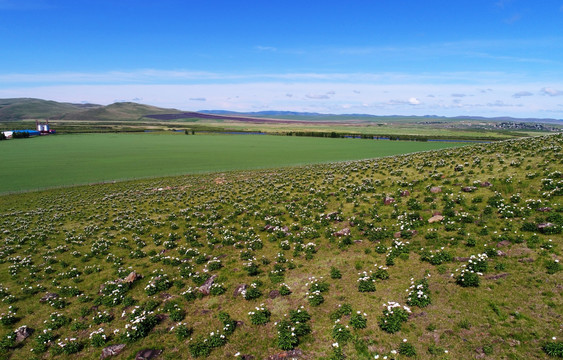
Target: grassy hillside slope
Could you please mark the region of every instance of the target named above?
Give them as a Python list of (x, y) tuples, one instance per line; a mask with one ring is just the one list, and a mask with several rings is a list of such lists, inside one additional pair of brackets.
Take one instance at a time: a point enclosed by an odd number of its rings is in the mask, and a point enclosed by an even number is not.
[(48, 101), (39, 99), (27, 98), (15, 98), (13, 99), (0, 99), (0, 121), (15, 121), (25, 119), (43, 119), (61, 115), (65, 113), (79, 111), (80, 107), (77, 105), (52, 101)]
[(173, 109), (167, 109), (129, 102), (118, 102), (110, 105), (92, 109), (67, 113), (60, 119), (77, 120), (117, 121), (133, 121), (138, 120), (149, 114), (164, 114), (177, 113), (180, 111)]
[[(563, 280), (560, 263), (563, 219), (563, 135), (507, 141), (378, 159), (280, 169), (177, 177), (80, 187), (0, 197), (0, 311), (2, 357), (9, 359), (99, 359), (104, 347), (123, 344), (116, 359), (133, 359), (140, 350), (162, 351), (161, 359), (209, 358), (280, 359), (289, 356), (300, 359), (395, 359), (413, 358), (422, 359), (542, 359), (562, 352)], [(21, 335), (16, 343), (14, 330)]]

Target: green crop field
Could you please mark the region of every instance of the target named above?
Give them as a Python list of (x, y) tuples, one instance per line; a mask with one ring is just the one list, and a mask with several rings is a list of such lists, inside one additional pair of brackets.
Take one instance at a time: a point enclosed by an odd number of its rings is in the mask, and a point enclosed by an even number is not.
[(377, 141), (353, 139), (334, 139), (276, 136), (236, 135), (200, 135), (194, 136), (146, 133), (142, 134), (97, 134), (52, 136), (0, 142), (0, 158), (3, 170), (0, 176), (0, 193), (108, 181), (183, 174), (262, 168), (363, 159), (460, 146), (462, 143)]

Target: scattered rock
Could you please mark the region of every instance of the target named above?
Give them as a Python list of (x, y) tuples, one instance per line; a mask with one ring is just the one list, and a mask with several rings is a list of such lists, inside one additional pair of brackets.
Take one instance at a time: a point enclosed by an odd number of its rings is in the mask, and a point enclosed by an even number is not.
[(199, 292), (203, 293), (205, 295), (209, 295), (211, 286), (213, 285), (214, 281), (217, 277), (216, 273), (209, 278), (207, 279), (203, 285), (198, 288)]
[(435, 215), (431, 217), (428, 221), (428, 223), (433, 223), (442, 221), (445, 218), (441, 215)]
[(524, 258), (517, 260), (522, 263), (529, 263), (534, 262), (534, 259), (532, 258)]
[(165, 300), (165, 301), (170, 299), (174, 297), (170, 294), (168, 293), (162, 293), (158, 296), (164, 300)]
[(480, 184), (481, 187), (489, 187), (493, 185), (490, 182), (486, 181), (482, 182)]
[(142, 276), (138, 274), (134, 271), (132, 271), (128, 276), (123, 279), (123, 282), (128, 283), (132, 283), (137, 280), (142, 278)]
[(277, 290), (272, 290), (271, 292), (270, 290), (269, 297), (270, 299), (274, 299), (278, 297), (279, 295), (280, 297), (280, 292)]
[(48, 302), (48, 301), (56, 299), (60, 296), (59, 295), (55, 293), (49, 293), (50, 292), (46, 293), (39, 301), (42, 303)]
[(296, 349), (292, 350), (286, 351), (267, 357), (267, 360), (283, 360), (296, 359), (300, 358), (303, 354), (303, 352), (299, 349)]
[(518, 340), (514, 339), (508, 339), (507, 341), (509, 345), (509, 346), (513, 347), (518, 346), (522, 343)]
[(126, 345), (124, 344), (119, 344), (115, 345), (112, 345), (107, 347), (103, 349), (101, 355), (101, 359), (105, 359), (111, 356), (118, 355), (124, 349)]
[(497, 256), (502, 257), (507, 255), (506, 253), (500, 250), (497, 250)]
[(157, 358), (162, 352), (162, 350), (149, 349), (145, 349), (138, 352), (135, 357), (135, 360), (149, 360)]
[(246, 284), (241, 284), (236, 287), (233, 293), (234, 298), (235, 297), (239, 296), (242, 292), (242, 291), (246, 290), (247, 286)]
[(506, 240), (505, 240), (498, 242), (496, 246), (497, 247), (502, 247), (510, 245), (510, 241)]
[(454, 171), (461, 172), (459, 171), (463, 171), (463, 165), (458, 165), (460, 164), (456, 165), (454, 168)]
[(16, 336), (16, 340), (15, 338), (16, 343), (19, 343), (23, 341), (30, 336), (34, 331), (34, 329), (28, 327), (24, 325), (24, 326), (19, 327), (15, 332)]
[(541, 230), (555, 226), (553, 223), (548, 223), (550, 222), (546, 223), (538, 224), (537, 227), (540, 231)]
[(473, 192), (477, 190), (477, 188), (473, 186), (466, 186), (468, 187), (463, 187), (462, 190), (463, 192), (467, 192), (469, 193)]
[(384, 199), (384, 205), (389, 205), (395, 202), (395, 199), (392, 197), (386, 196)]
[(542, 208), (538, 208), (537, 211), (542, 212), (548, 212), (552, 211), (552, 208), (550, 207), (540, 207)]
[(486, 276), (485, 279), (494, 280), (496, 280), (507, 277), (510, 274), (508, 273), (500, 273), (502, 274), (490, 275)]
[(475, 350), (477, 354), (475, 357), (475, 358), (479, 359), (487, 357), (486, 356), (486, 354), (484, 352), (482, 347), (480, 347), (476, 349)]
[(466, 262), (471, 258), (467, 257), (454, 257), (453, 261), (454, 260), (455, 261), (462, 262)]
[(439, 193), (443, 192), (442, 191), (441, 187), (435, 186), (437, 187), (432, 187), (430, 188), (430, 192), (435, 194)]
[(400, 193), (401, 197), (406, 197), (410, 195), (410, 192), (407, 190), (405, 190)]
[(241, 358), (243, 360), (253, 360), (256, 358), (252, 355), (242, 355)]
[(155, 316), (158, 322), (160, 323), (164, 321), (169, 318), (169, 315), (168, 314), (164, 314), (160, 313), (162, 314), (156, 314)]
[(347, 227), (345, 228), (335, 232), (334, 235), (335, 236), (340, 237), (345, 236), (349, 236), (351, 233), (350, 229)]

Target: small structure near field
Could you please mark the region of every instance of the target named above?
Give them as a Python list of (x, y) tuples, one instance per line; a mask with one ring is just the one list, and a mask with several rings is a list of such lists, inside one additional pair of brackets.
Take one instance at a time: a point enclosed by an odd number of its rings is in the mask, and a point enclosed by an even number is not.
[(36, 129), (41, 135), (52, 134), (54, 133), (54, 130), (51, 130), (47, 119), (45, 123), (41, 123), (38, 121), (36, 121)]

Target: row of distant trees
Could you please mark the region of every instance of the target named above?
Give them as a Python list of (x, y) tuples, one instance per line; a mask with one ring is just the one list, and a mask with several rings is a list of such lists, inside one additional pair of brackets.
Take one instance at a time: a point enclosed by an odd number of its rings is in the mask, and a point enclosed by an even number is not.
[[(26, 132), (14, 131), (12, 134), (12, 138), (16, 139), (19, 138), (29, 138), (30, 136), (28, 132)], [(7, 139), (6, 135), (2, 132), (0, 132), (0, 142), (1, 140), (5, 140)]]
[(27, 132), (18, 131), (14, 131), (12, 134), (12, 138), (14, 139), (23, 138), (29, 138), (30, 136), (31, 135)]
[(301, 136), (312, 137), (335, 138), (350, 138), (373, 139), (379, 139), (400, 140), (423, 141), (428, 141), (428, 138), (423, 136), (409, 135), (384, 135), (362, 134), (351, 134), (332, 132), (312, 132), (289, 132), (285, 134), (288, 136)]

